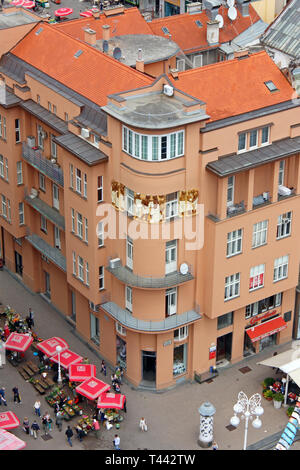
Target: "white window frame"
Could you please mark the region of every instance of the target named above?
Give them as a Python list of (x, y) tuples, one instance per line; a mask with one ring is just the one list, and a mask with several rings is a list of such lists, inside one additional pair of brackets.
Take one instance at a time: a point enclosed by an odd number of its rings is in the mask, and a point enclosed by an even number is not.
[(167, 194), (166, 198), (165, 209), (165, 220), (171, 220), (176, 217), (178, 216), (179, 203), (178, 198), (178, 192), (174, 192), (174, 193)]
[(2, 194), (1, 196), (1, 200), (2, 216), (5, 218), (7, 218), (7, 201), (6, 196)]
[(21, 141), (21, 133), (20, 124), (20, 120), (21, 119), (17, 118), (15, 120), (15, 141), (16, 143), (20, 143)]
[(124, 336), (126, 336), (126, 330), (123, 325), (122, 325), (118, 322), (116, 322), (116, 332), (121, 335)]
[(77, 224), (77, 235), (81, 240), (83, 237), (83, 219), (82, 214), (81, 214), (77, 212), (76, 214)]
[(60, 230), (58, 226), (54, 225), (54, 244), (57, 249), (61, 250), (61, 241)]
[(103, 202), (103, 176), (98, 176), (97, 179), (97, 203)]
[(293, 211), (289, 211), (278, 216), (277, 223), (277, 228), (276, 239), (279, 240), (283, 238), (287, 237), (291, 235), (292, 212)]
[(71, 209), (71, 229), (72, 233), (75, 233), (75, 211), (72, 207)]
[(78, 265), (78, 279), (79, 279), (84, 282), (84, 262), (82, 257), (80, 256), (79, 255), (77, 259)]
[(125, 285), (125, 307), (128, 311), (132, 312), (132, 287)]
[(97, 238), (98, 248), (100, 248), (104, 246), (104, 226), (103, 222), (98, 222), (97, 227)]
[(45, 216), (41, 214), (40, 217), (40, 228), (43, 232), (47, 233), (47, 220)]
[(45, 182), (46, 182), (45, 175), (44, 175), (41, 173), (39, 173), (39, 189), (40, 189), (45, 192), (46, 191), (46, 187)]
[(252, 242), (252, 248), (257, 248), (257, 247), (265, 245), (267, 243), (268, 225), (268, 220), (264, 220), (256, 223), (253, 225)]
[(57, 145), (53, 140), (54, 137), (55, 139), (55, 135), (51, 134), (50, 135), (50, 145), (51, 157), (55, 159), (57, 159)]
[(202, 67), (203, 65), (203, 55), (201, 54), (196, 54), (198, 55), (194, 55), (192, 59), (193, 63), (193, 68)]
[(7, 198), (7, 219), (10, 223), (11, 221), (11, 208), (10, 199)]
[(87, 198), (87, 175), (86, 173), (82, 174), (84, 175), (83, 178), (83, 197)]
[(239, 296), (240, 294), (240, 273), (236, 273), (232, 275), (230, 275), (225, 277), (225, 288), (224, 299), (225, 301), (230, 300)]
[(92, 340), (98, 344), (100, 344), (100, 321), (98, 317), (91, 313), (90, 314), (90, 332), (91, 340)]
[(22, 185), (23, 183), (23, 176), (22, 161), (18, 161), (17, 164), (17, 185)]
[(250, 268), (249, 290), (249, 291), (253, 291), (258, 289), (264, 287), (264, 282), (265, 264), (261, 264)]
[(236, 176), (232, 175), (228, 177), (227, 182), (227, 206), (232, 206), (234, 203), (234, 199), (235, 181), (235, 177)]
[(104, 290), (105, 286), (104, 279), (104, 266), (99, 266), (98, 275), (98, 279), (99, 291), (100, 291)]
[(237, 229), (227, 234), (227, 246), (226, 257), (228, 258), (235, 255), (242, 253), (242, 245), (243, 233), (243, 229)]
[(73, 164), (70, 163), (69, 165), (70, 177), (70, 188), (73, 189), (74, 189), (74, 168)]
[(37, 127), (37, 140), (38, 146), (42, 151), (44, 148), (44, 132), (42, 126), (38, 124)]
[[(263, 126), (265, 127), (261, 128), (261, 146), (264, 146), (269, 145), (270, 141), (270, 126)], [(262, 138), (263, 140), (263, 135), (264, 129), (267, 129), (267, 139), (264, 143), (263, 141)]]
[(125, 189), (126, 207), (127, 215), (134, 216), (134, 192), (131, 190), (127, 188)]
[(53, 207), (58, 210), (59, 210), (59, 189), (57, 185), (53, 183), (52, 187), (53, 199)]
[[(242, 132), (238, 134), (238, 153), (241, 153), (246, 151), (247, 149), (247, 132)], [(241, 147), (240, 149), (240, 142), (241, 144), (240, 139), (242, 135), (244, 138), (244, 147)]]
[[(252, 150), (258, 147), (258, 129), (254, 129), (250, 131), (249, 132), (249, 150)], [(256, 136), (255, 143), (254, 145), (251, 145), (251, 135), (254, 135), (254, 132)]]
[(3, 155), (0, 155), (0, 177), (4, 178), (4, 159)]
[(177, 240), (172, 240), (168, 242), (166, 242), (165, 249), (165, 273), (166, 275), (177, 271)]
[(81, 194), (82, 190), (82, 173), (80, 169), (76, 168), (75, 171), (75, 191), (80, 194)]
[(133, 240), (129, 237), (127, 237), (126, 242), (126, 265), (131, 269), (133, 269)]
[(86, 218), (84, 218), (84, 240), (87, 244), (88, 242), (88, 219)]
[(5, 168), (5, 174), (6, 172), (5, 178), (7, 182), (9, 180), (9, 176), (8, 163), (8, 159), (6, 158), (4, 158)]
[(76, 277), (77, 269), (76, 258), (76, 254), (73, 250), (72, 255), (72, 261), (73, 271), (73, 275), (75, 275)]
[(185, 59), (181, 59), (177, 58), (176, 61), (176, 67), (179, 72), (184, 71), (185, 71)]
[(279, 163), (278, 180), (278, 185), (284, 185), (285, 169), (285, 160), (281, 160)]
[(3, 137), (2, 135), (3, 139), (5, 139), (6, 141), (7, 134), (6, 130), (7, 131), (6, 121), (6, 117), (3, 117)]
[(177, 313), (177, 287), (175, 287), (173, 288), (168, 289), (165, 291), (166, 303), (166, 315), (169, 316), (173, 315)]
[(89, 286), (89, 264), (86, 260), (85, 265), (86, 282), (86, 285)]
[(25, 224), (25, 218), (24, 207), (24, 203), (22, 202), (20, 203), (19, 204), (19, 225), (21, 226)]
[(288, 272), (289, 256), (285, 255), (274, 260), (274, 265), (273, 282), (277, 282), (281, 280), (286, 279), (288, 276)]
[(177, 342), (185, 340), (188, 336), (188, 325), (185, 325), (185, 326), (178, 328), (180, 329), (174, 330), (174, 342)]

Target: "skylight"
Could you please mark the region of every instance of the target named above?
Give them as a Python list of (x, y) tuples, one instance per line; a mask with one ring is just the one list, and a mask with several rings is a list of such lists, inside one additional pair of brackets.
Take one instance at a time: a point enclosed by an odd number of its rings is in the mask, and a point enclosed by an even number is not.
[(162, 32), (163, 30), (164, 34), (170, 34), (170, 33), (167, 27), (162, 27)]
[(195, 22), (196, 24), (199, 28), (203, 27), (203, 25), (200, 20), (196, 20)]
[(37, 35), (39, 35), (43, 30), (43, 28), (41, 27), (34, 33)]
[(269, 90), (271, 92), (278, 91), (278, 89), (274, 83), (272, 82), (274, 81), (269, 80), (271, 81), (264, 82), (266, 86)]
[(78, 50), (74, 55), (75, 58), (77, 58), (84, 52), (82, 50)]

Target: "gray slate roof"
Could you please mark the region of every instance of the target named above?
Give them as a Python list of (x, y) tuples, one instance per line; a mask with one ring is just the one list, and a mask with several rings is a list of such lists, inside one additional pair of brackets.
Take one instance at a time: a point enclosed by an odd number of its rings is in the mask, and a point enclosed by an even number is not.
[(288, 138), (275, 142), (270, 145), (246, 152), (243, 153), (230, 155), (222, 157), (215, 161), (208, 163), (206, 168), (221, 177), (223, 177), (243, 171), (286, 157), (293, 155), (300, 151), (300, 137)]
[(35, 116), (43, 122), (60, 133), (64, 133), (68, 131), (68, 127), (65, 121), (64, 121), (37, 103), (30, 99), (31, 100), (24, 101), (20, 103), (20, 106)]
[(54, 141), (67, 150), (72, 153), (87, 164), (90, 165), (96, 164), (102, 161), (105, 161), (109, 158), (101, 151), (81, 138), (69, 132), (61, 136), (54, 138)]
[(300, 0), (292, 0), (283, 12), (275, 19), (261, 39), (261, 42), (265, 45), (285, 53), (295, 58), (300, 57)]

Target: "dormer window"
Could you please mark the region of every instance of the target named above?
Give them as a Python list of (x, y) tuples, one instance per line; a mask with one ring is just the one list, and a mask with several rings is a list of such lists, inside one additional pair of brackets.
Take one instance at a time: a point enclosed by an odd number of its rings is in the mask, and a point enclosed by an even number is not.
[(274, 83), (272, 82), (274, 81), (269, 80), (271, 81), (264, 82), (269, 91), (272, 92), (278, 91), (278, 89)]

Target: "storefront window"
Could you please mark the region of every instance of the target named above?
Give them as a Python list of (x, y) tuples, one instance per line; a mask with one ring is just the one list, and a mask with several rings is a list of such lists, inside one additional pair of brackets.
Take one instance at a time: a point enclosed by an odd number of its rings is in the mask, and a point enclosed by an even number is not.
[(118, 336), (116, 336), (116, 342), (117, 362), (119, 362), (121, 367), (125, 370), (126, 370), (126, 343), (123, 339)]
[(173, 372), (173, 376), (176, 376), (182, 374), (186, 372), (187, 356), (187, 345), (186, 343), (182, 345), (174, 348), (174, 355)]

